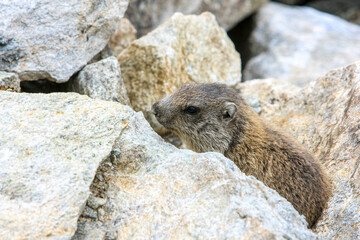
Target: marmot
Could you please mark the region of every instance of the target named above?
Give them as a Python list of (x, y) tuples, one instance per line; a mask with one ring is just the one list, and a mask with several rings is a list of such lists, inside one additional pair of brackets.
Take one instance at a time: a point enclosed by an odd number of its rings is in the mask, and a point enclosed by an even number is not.
[(269, 187), (275, 190), (290, 202), (299, 213), (305, 216), (310, 228), (312, 228), (326, 206), (331, 193), (331, 185), (327, 175), (321, 166), (307, 150), (292, 137), (283, 133), (278, 129), (266, 122), (246, 104), (237, 91), (222, 84), (185, 84), (173, 94), (155, 103), (152, 107), (153, 112), (160, 123), (177, 134), (191, 149), (197, 152), (206, 152), (210, 151), (222, 153), (229, 158), (247, 175), (252, 175)]

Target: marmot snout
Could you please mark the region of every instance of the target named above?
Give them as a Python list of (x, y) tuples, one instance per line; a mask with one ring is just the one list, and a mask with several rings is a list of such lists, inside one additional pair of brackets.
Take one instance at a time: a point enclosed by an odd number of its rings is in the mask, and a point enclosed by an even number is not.
[(222, 153), (233, 161), (245, 174), (254, 176), (269, 187), (274, 189), (282, 196), (292, 203), (299, 213), (305, 215), (310, 227), (314, 226), (327, 204), (331, 191), (331, 186), (327, 176), (322, 167), (306, 149), (293, 138), (263, 120), (246, 104), (237, 91), (222, 84), (185, 84), (173, 94), (155, 103), (152, 109), (159, 122), (167, 128), (178, 134), (188, 147), (197, 152), (204, 152), (213, 151)]

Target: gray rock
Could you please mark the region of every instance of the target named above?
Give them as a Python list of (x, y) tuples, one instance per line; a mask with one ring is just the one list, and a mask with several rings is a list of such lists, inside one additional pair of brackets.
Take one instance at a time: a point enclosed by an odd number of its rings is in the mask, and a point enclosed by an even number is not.
[(10, 89), (12, 91), (20, 92), (20, 81), (18, 75), (14, 73), (4, 72), (0, 71), (0, 90), (6, 90)]
[(317, 158), (321, 160), (333, 182), (333, 190), (328, 207), (324, 211), (323, 215), (314, 231), (326, 239), (360, 239), (360, 196), (359, 192), (360, 186), (360, 142), (360, 61), (348, 66), (330, 71), (324, 76), (313, 81), (303, 88), (297, 91), (287, 87), (278, 81), (261, 80), (244, 82), (241, 88), (243, 93), (256, 95), (260, 100), (262, 109), (261, 116), (273, 123), (285, 129), (314, 153)]
[(108, 157), (117, 137), (124, 127), (123, 123), (128, 117), (129, 108), (116, 103), (90, 99), (86, 96), (82, 96), (74, 93), (35, 94), (15, 93), (0, 91), (0, 226), (0, 235), (2, 240), (15, 239), (70, 239), (77, 227), (76, 222), (80, 215), (90, 193), (89, 188), (100, 162)]
[(360, 24), (360, 1), (356, 0), (314, 0), (316, 1), (311, 1), (306, 4), (306, 5), (322, 11), (330, 13), (340, 17), (354, 23)]
[(97, 197), (91, 195), (88, 199), (87, 201), (87, 205), (91, 208), (95, 210), (99, 208), (99, 207), (104, 205), (106, 203), (106, 199), (101, 198)]
[[(277, 194), (274, 190), (268, 188), (253, 177), (246, 176), (236, 167), (232, 161), (217, 153), (205, 153), (201, 154), (186, 150), (180, 150), (171, 145), (167, 144), (153, 131), (145, 120), (141, 113), (135, 113), (129, 118), (128, 123), (113, 147), (120, 149), (121, 153), (117, 158), (114, 154), (101, 165), (97, 173), (103, 175), (104, 182), (95, 180), (91, 187), (93, 195), (106, 195), (108, 201), (103, 207), (106, 221), (99, 221), (91, 222), (80, 218), (77, 232), (73, 239), (90, 239), (91, 235), (104, 235), (105, 231), (106, 238), (117, 239), (317, 239), (318, 237), (306, 228), (305, 218), (300, 216), (288, 202)], [(112, 161), (112, 165), (104, 164), (108, 161)]]
[(74, 79), (69, 82), (71, 90), (77, 92), (81, 94), (85, 94), (92, 98), (97, 98), (108, 101), (114, 101), (119, 102), (126, 105), (129, 104), (129, 101), (124, 83), (121, 76), (121, 72), (119, 64), (115, 57), (109, 57), (97, 62), (88, 65), (84, 67)]
[(89, 62), (96, 54), (102, 50), (107, 43), (111, 35), (115, 30), (118, 22), (125, 12), (128, 2), (127, 0), (86, 1), (72, 0), (67, 1), (35, 0), (26, 1), (18, 0), (13, 1), (5, 0), (0, 3), (0, 70), (15, 72), (19, 74), (21, 80), (27, 80), (48, 79), (59, 83), (65, 82), (76, 72)]
[(269, 0), (180, 0), (182, 1), (174, 0), (132, 0), (129, 4), (128, 10), (126, 11), (126, 15), (138, 31), (138, 36), (140, 37), (151, 31), (164, 22), (176, 12), (180, 12), (186, 14), (199, 14), (207, 11), (213, 13), (222, 28), (229, 29), (247, 16), (254, 12), (264, 3)]
[(247, 80), (259, 78), (276, 78), (290, 82), (299, 86), (304, 86), (310, 81), (322, 76), (327, 72), (332, 69), (350, 64), (360, 59), (360, 26), (350, 23), (339, 18), (313, 9), (308, 7), (292, 7), (274, 3), (268, 3), (261, 8), (256, 16), (256, 27), (252, 35), (251, 51), (253, 56), (246, 65), (244, 72), (244, 79)]

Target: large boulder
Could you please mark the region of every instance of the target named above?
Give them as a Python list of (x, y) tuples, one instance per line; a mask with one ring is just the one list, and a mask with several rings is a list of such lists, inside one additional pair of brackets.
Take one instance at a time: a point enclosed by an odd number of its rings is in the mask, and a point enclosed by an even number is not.
[(0, 91), (0, 226), (0, 238), (5, 240), (16, 239), (70, 239), (77, 227), (77, 221), (90, 193), (89, 189), (99, 165), (110, 154), (112, 147), (124, 126), (123, 122), (127, 119), (130, 108), (111, 102), (92, 100), (87, 97), (76, 94), (36, 94), (14, 93)]
[(81, 94), (85, 94), (92, 98), (97, 98), (108, 101), (115, 101), (127, 105), (129, 104), (129, 100), (127, 94), (125, 86), (121, 77), (121, 72), (119, 64), (115, 57), (109, 57), (94, 63), (89, 64), (82, 69), (74, 79), (69, 82), (69, 90), (80, 93)]
[(76, 72), (84, 66), (99, 52), (104, 48), (115, 29), (119, 20), (123, 16), (129, 0), (82, 1), (78, 0), (60, 1), (44, 0), (46, 1), (35, 0), (25, 1), (19, 0), (9, 1), (5, 0), (0, 3), (0, 70), (14, 72), (18, 73), (21, 80), (27, 80), (48, 79), (59, 83), (65, 82)]
[(360, 24), (360, 1), (348, 0), (314, 0), (309, 2), (305, 5), (312, 7), (321, 11), (327, 12), (335, 15), (354, 23)]
[(317, 224), (316, 232), (326, 239), (358, 239), (360, 230), (360, 157), (360, 127), (360, 62), (331, 71), (324, 76), (308, 84), (304, 89), (284, 88), (285, 84), (272, 80), (270, 84), (266, 79), (242, 83), (240, 88), (243, 94), (256, 96), (259, 100), (262, 109), (261, 114), (265, 118), (281, 126), (294, 135), (301, 142), (310, 149), (325, 166), (333, 181), (333, 193), (330, 199), (328, 208), (324, 212), (324, 218)]
[(360, 59), (360, 26), (350, 23), (339, 18), (313, 9), (308, 7), (299, 7), (287, 6), (276, 3), (268, 3), (263, 6), (256, 15), (256, 26), (251, 38), (251, 51), (252, 57), (247, 64), (244, 71), (244, 79), (249, 80), (259, 78), (276, 78), (288, 81), (299, 86), (303, 86), (310, 81), (325, 74), (329, 70), (350, 64)]
[(213, 15), (209, 13), (204, 13), (198, 16), (193, 15), (187, 16), (177, 13), (166, 22), (150, 33), (143, 37), (132, 42), (130, 46), (121, 53), (118, 57), (121, 68), (123, 79), (125, 83), (132, 107), (137, 111), (141, 110), (145, 112), (150, 109), (152, 104), (158, 100), (171, 93), (180, 86), (185, 83), (194, 82), (220, 82), (230, 84), (234, 84), (240, 81), (241, 73), (240, 57), (234, 48), (233, 44), (223, 29), (219, 27)]
[(317, 236), (307, 229), (305, 219), (299, 215), (287, 201), (253, 177), (245, 176), (235, 165), (232, 161), (217, 153), (207, 153), (201, 154), (186, 150), (180, 150), (171, 145), (166, 143), (157, 135), (153, 131), (147, 123), (141, 113), (135, 113), (129, 118), (127, 126), (121, 134), (113, 148), (112, 154), (101, 166), (91, 187), (93, 198), (89, 201), (79, 221), (78, 229), (73, 240), (97, 239), (147, 239), (151, 238), (162, 239), (317, 239)]
[(126, 11), (126, 15), (138, 31), (138, 36), (142, 36), (154, 29), (159, 25), (166, 21), (169, 18), (176, 12), (180, 12), (186, 14), (199, 14), (207, 11), (212, 13), (215, 15), (220, 26), (229, 29), (247, 16), (254, 12), (264, 3), (269, 0), (180, 0), (131, 0), (129, 4), (128, 10)]
[(244, 239), (260, 238), (293, 239), (317, 239), (316, 235), (307, 229), (305, 218), (300, 216), (288, 202), (273, 190), (268, 188), (253, 177), (245, 176), (232, 161), (217, 153), (198, 154), (188, 150), (180, 150), (162, 140), (150, 127), (140, 112), (136, 113), (130, 108), (114, 102), (93, 99), (73, 93), (34, 94), (16, 93), (0, 91), (0, 231), (1, 239), (139, 239), (229, 238)]

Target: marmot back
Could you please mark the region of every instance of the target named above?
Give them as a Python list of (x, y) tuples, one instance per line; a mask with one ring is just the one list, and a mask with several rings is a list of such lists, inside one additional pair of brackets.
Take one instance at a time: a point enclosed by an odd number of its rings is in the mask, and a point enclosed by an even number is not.
[(274, 189), (282, 196), (292, 203), (299, 213), (304, 215), (310, 227), (313, 227), (326, 206), (331, 193), (331, 185), (327, 175), (322, 167), (306, 149), (293, 138), (263, 120), (246, 104), (237, 91), (222, 84), (186, 84), (173, 94), (153, 104), (153, 111), (159, 122), (167, 128), (173, 131), (193, 150), (197, 152), (206, 152), (210, 151), (222, 153), (229, 158), (247, 175), (252, 175), (269, 187)]

